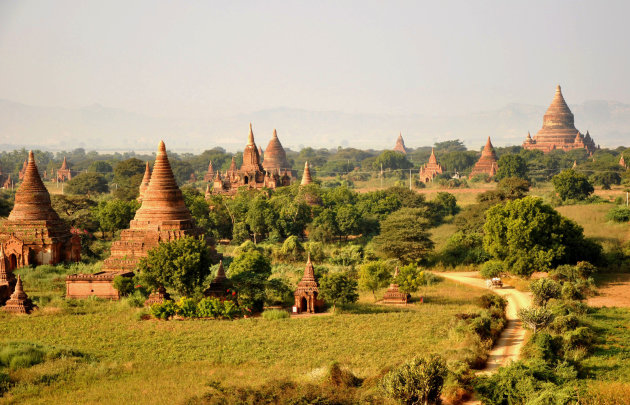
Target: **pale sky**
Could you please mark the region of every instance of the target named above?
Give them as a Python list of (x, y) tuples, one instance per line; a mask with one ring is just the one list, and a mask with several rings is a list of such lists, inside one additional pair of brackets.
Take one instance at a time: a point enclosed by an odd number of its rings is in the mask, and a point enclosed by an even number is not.
[(0, 98), (27, 104), (76, 108), (96, 103), (156, 117), (187, 118), (243, 113), (281, 106), (311, 110), (332, 110), (352, 113), (431, 114), (461, 113), (498, 108), (510, 102), (548, 105), (556, 83), (571, 91), (570, 103), (604, 99), (630, 102), (630, 42), (630, 1), (277, 1), (174, 1), (0, 0)]

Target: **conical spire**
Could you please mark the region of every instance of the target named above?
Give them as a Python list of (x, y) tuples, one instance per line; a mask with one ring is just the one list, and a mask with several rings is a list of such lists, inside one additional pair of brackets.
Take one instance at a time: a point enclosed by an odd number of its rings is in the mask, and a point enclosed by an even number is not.
[(397, 139), (396, 144), (393, 150), (401, 153), (406, 154), (407, 152), (402, 135), (400, 132), (399, 135)]
[(252, 125), (250, 122), (249, 127), (249, 132), (247, 145), (255, 145), (253, 132)]
[(154, 223), (166, 221), (192, 221), (191, 215), (184, 202), (182, 194), (176, 182), (168, 159), (164, 142), (160, 141), (157, 154), (149, 184), (144, 194), (142, 204), (135, 216), (135, 221), (145, 221), (149, 223)]
[(138, 201), (140, 201), (141, 202), (148, 187), (150, 182), (151, 174), (149, 163), (150, 162), (146, 162), (145, 172), (139, 188), (139, 192)]
[(304, 170), (301, 182), (301, 185), (304, 186), (312, 183), (312, 179), (310, 171), (310, 167), (308, 161), (305, 162)]
[(437, 164), (437, 159), (434, 152), (434, 148), (432, 148), (431, 154), (429, 160), (429, 164)]
[(626, 168), (626, 165), (625, 160), (623, 154), (622, 154), (619, 161), (619, 165), (624, 168)]
[(67, 160), (65, 156), (64, 157), (62, 164), (60, 168), (60, 170), (67, 170), (68, 168)]
[(306, 264), (303, 277), (300, 283), (311, 282), (315, 282), (314, 271), (314, 267), (311, 261), (310, 254), (309, 252), (308, 254), (307, 262)]
[(59, 217), (52, 207), (49, 193), (43, 183), (39, 174), (32, 151), (29, 151), (29, 155), (27, 165), (25, 169), (23, 181), (16, 192), (14, 207), (9, 216), (9, 220), (20, 220), (24, 221), (33, 220), (46, 220), (59, 221)]
[(543, 129), (575, 129), (574, 122), (574, 117), (563, 96), (560, 85), (558, 85), (553, 99), (543, 118)]
[(251, 122), (247, 145), (246, 146), (243, 155), (243, 162), (240, 170), (243, 172), (248, 172), (263, 171), (260, 162), (260, 158), (258, 150), (254, 140), (253, 132)]
[(9, 286), (12, 281), (13, 281), (14, 277), (12, 272), (7, 269), (7, 259), (3, 248), (1, 243), (0, 246), (0, 286)]
[(18, 275), (17, 281), (15, 289), (10, 298), (3, 309), (7, 312), (18, 313), (30, 313), (34, 307), (32, 303), (26, 294), (23, 289), (21, 277)]
[(490, 136), (488, 136), (487, 141), (482, 152), (482, 156), (493, 156), (496, 160), (496, 155), (492, 144), (491, 141)]
[(219, 265), (216, 276), (215, 277), (213, 281), (214, 282), (220, 282), (227, 279), (227, 277), (224, 269), (223, 262), (224, 261), (220, 260)]
[(263, 168), (267, 171), (279, 170), (285, 170), (290, 167), (286, 157), (286, 153), (284, 149), (279, 140), (276, 129), (274, 129), (272, 137), (267, 146), (265, 152), (264, 159), (262, 164)]

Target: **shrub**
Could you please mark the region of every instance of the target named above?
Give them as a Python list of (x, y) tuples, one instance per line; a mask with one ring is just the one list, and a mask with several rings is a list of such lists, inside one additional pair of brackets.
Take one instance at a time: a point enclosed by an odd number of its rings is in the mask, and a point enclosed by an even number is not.
[(630, 208), (623, 206), (614, 207), (607, 213), (606, 218), (611, 221), (622, 223), (630, 221)]
[(290, 317), (289, 313), (285, 310), (279, 309), (268, 309), (270, 310), (265, 310), (262, 314), (263, 319), (270, 320), (286, 319)]
[(328, 368), (326, 376), (324, 378), (324, 383), (330, 384), (335, 387), (340, 387), (344, 388), (355, 387), (359, 386), (361, 384), (361, 380), (355, 376), (352, 372), (344, 368), (342, 368), (338, 362), (333, 362)]
[(477, 233), (458, 231), (449, 238), (446, 245), (440, 253), (440, 261), (446, 265), (453, 266), (464, 264), (479, 264), (484, 262), (491, 257), (484, 251), (482, 236)]
[(120, 296), (127, 296), (134, 292), (134, 281), (132, 277), (118, 276), (114, 277), (113, 284), (114, 288), (117, 290)]
[(242, 314), (239, 308), (232, 300), (226, 300), (222, 301), (217, 298), (206, 297), (202, 299), (197, 303), (196, 312), (199, 317), (222, 319), (232, 319)]
[(409, 362), (404, 364), (397, 369), (390, 372), (381, 380), (381, 388), (387, 396), (403, 404), (438, 403), (440, 395), (447, 373), (446, 363), (442, 357), (436, 354), (425, 357), (415, 358)]
[(560, 295), (562, 287), (560, 283), (548, 278), (541, 278), (531, 282), (529, 286), (533, 296), (534, 305), (545, 306), (550, 299), (558, 298)]
[(561, 334), (573, 330), (579, 326), (579, 319), (576, 315), (572, 314), (557, 316), (550, 325), (550, 330), (556, 333)]
[(280, 250), (280, 254), (283, 259), (291, 261), (301, 261), (303, 258), (303, 254), (305, 250), (297, 237), (293, 235), (288, 237), (284, 242)]
[(523, 349), (523, 357), (530, 359), (536, 359), (543, 360), (547, 362), (555, 362), (558, 356), (558, 354), (562, 346), (562, 342), (561, 338), (556, 338), (548, 333), (541, 332), (532, 336), (532, 338), (528, 341)]
[(172, 300), (168, 300), (161, 303), (156, 303), (151, 306), (151, 312), (153, 316), (159, 319), (166, 320), (175, 315), (177, 310), (176, 304)]
[(197, 309), (197, 301), (191, 298), (182, 297), (177, 303), (176, 314), (186, 318), (194, 318), (198, 316)]
[(504, 311), (507, 305), (507, 301), (502, 297), (496, 294), (486, 293), (477, 299), (478, 303), (482, 308), (487, 309), (499, 309), (500, 311)]
[(314, 262), (319, 263), (323, 262), (326, 258), (326, 253), (325, 255), (323, 244), (320, 242), (310, 242), (306, 244), (306, 251), (309, 253), (311, 258)]
[(523, 308), (518, 311), (518, 315), (521, 320), (526, 326), (528, 328), (532, 330), (535, 335), (537, 330), (546, 326), (553, 320), (553, 316), (552, 312), (547, 309), (543, 307), (531, 307), (529, 308)]
[(495, 277), (499, 277), (505, 270), (503, 262), (499, 260), (491, 260), (483, 264), (480, 274), (483, 278), (490, 279)]
[(573, 350), (578, 349), (582, 349), (588, 351), (591, 349), (594, 341), (594, 335), (590, 328), (583, 326), (574, 330), (565, 332), (562, 336), (565, 351)]

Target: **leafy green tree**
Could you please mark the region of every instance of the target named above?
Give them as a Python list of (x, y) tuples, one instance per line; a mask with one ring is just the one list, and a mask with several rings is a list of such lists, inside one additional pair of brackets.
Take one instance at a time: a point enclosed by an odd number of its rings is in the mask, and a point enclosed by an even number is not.
[(528, 179), (527, 170), (528, 172), (527, 164), (525, 160), (522, 156), (514, 154), (508, 154), (500, 157), (498, 164), (498, 170), (495, 176), (496, 180), (501, 180), (510, 177), (514, 177), (527, 180)]
[(531, 282), (529, 286), (533, 296), (535, 304), (543, 307), (547, 304), (549, 300), (560, 297), (562, 287), (560, 283), (551, 279), (547, 278), (541, 278)]
[(545, 327), (550, 324), (553, 319), (553, 313), (545, 307), (531, 307), (529, 308), (523, 308), (518, 311), (518, 315), (520, 319), (526, 327), (532, 330), (535, 335), (538, 330)]
[(430, 200), (430, 206), (433, 210), (438, 218), (440, 218), (440, 222), (445, 217), (454, 215), (458, 213), (460, 209), (457, 205), (457, 201), (456, 197), (452, 194), (447, 192), (438, 192), (435, 197), (431, 202)]
[(94, 213), (94, 208), (98, 204), (94, 201), (86, 196), (78, 195), (67, 195), (55, 194), (51, 196), (51, 202), (53, 207), (63, 220), (68, 222), (73, 227), (79, 229), (84, 229), (90, 232), (93, 232), (99, 229), (98, 220)]
[(417, 357), (394, 370), (388, 373), (381, 382), (381, 386), (386, 395), (402, 404), (412, 405), (421, 404), (427, 405), (440, 403), (440, 396), (448, 371), (445, 360), (440, 355), (434, 354), (423, 357)]
[(114, 197), (125, 200), (132, 200), (138, 197), (140, 183), (141, 183), (146, 167), (146, 163), (136, 158), (132, 158), (119, 162), (114, 168), (114, 173), (113, 182), (115, 185)]
[(563, 201), (572, 200), (583, 200), (593, 193), (594, 189), (592, 185), (588, 180), (586, 176), (572, 169), (567, 169), (552, 178), (552, 183), (556, 192)]
[(192, 166), (189, 162), (171, 158), (170, 163), (173, 174), (177, 182), (180, 186), (186, 183), (190, 180), (191, 175), (194, 171)]
[(381, 233), (373, 239), (375, 250), (381, 255), (388, 258), (398, 259), (405, 264), (418, 262), (425, 258), (432, 249), (434, 245), (430, 238), (428, 231), (431, 223), (426, 218), (425, 210), (414, 208), (403, 208), (391, 214), (384, 220), (380, 223)]
[(337, 208), (336, 216), (335, 216), (338, 230), (339, 228), (339, 235), (347, 238), (349, 236), (358, 234), (361, 228), (361, 217), (359, 212), (354, 205), (345, 205)]
[(92, 172), (104, 174), (105, 173), (112, 173), (113, 171), (111, 164), (105, 161), (101, 160), (96, 160), (91, 163), (89, 167), (89, 171)]
[(258, 312), (262, 311), (266, 296), (266, 290), (271, 272), (271, 264), (269, 258), (259, 249), (254, 247), (240, 252), (231, 263), (228, 270), (228, 275), (232, 282), (238, 294), (238, 301), (240, 306)]
[(530, 189), (530, 185), (529, 181), (516, 177), (505, 177), (498, 182), (497, 189), (498, 191), (503, 194), (504, 198), (510, 200), (522, 198), (528, 193)]
[(210, 273), (210, 267), (213, 263), (214, 258), (204, 238), (199, 239), (189, 236), (184, 237), (170, 242), (160, 244), (149, 251), (146, 257), (141, 259), (138, 265), (138, 269), (146, 283), (153, 288), (161, 286), (173, 289), (183, 296), (192, 296), (201, 292), (205, 279)]
[(99, 225), (99, 229), (103, 232), (109, 232), (113, 235), (116, 231), (127, 228), (130, 222), (134, 217), (137, 210), (141, 205), (135, 200), (127, 201), (116, 199), (105, 201), (106, 200), (100, 201), (94, 209), (93, 214)]
[(87, 195), (88, 197), (92, 194), (105, 193), (109, 192), (108, 182), (103, 175), (96, 173), (88, 172), (86, 173), (81, 173), (71, 179), (65, 187), (65, 191), (71, 194), (82, 195)]
[(246, 217), (246, 223), (252, 232), (255, 244), (258, 240), (262, 240), (267, 233), (269, 232), (271, 224), (275, 223), (275, 214), (270, 205), (267, 199), (258, 196), (251, 201)]
[(353, 279), (346, 274), (342, 273), (328, 273), (319, 280), (320, 297), (333, 305), (333, 312), (335, 312), (337, 304), (343, 304), (356, 302), (358, 300), (357, 287), (357, 281)]
[(127, 296), (134, 292), (134, 281), (132, 277), (124, 277), (119, 275), (114, 278), (113, 282), (113, 286), (118, 292), (120, 296)]
[(420, 287), (425, 286), (429, 286), (439, 281), (439, 279), (432, 273), (424, 271), (419, 267), (413, 264), (410, 264), (399, 268), (399, 275), (394, 280), (398, 285), (401, 292), (410, 294), (419, 290)]
[(376, 170), (380, 170), (382, 164), (383, 169), (395, 170), (400, 169), (408, 169), (413, 167), (412, 163), (408, 161), (405, 155), (391, 150), (385, 150), (377, 157), (372, 167)]
[(391, 266), (383, 261), (373, 261), (361, 265), (359, 271), (359, 285), (361, 289), (373, 292), (374, 300), (376, 303), (376, 291), (379, 289), (387, 286), (391, 278)]
[(561, 264), (568, 264), (583, 260), (596, 262), (601, 254), (601, 247), (593, 242), (586, 240), (583, 234), (583, 229), (574, 222), (562, 216), (550, 206), (546, 204), (540, 198), (526, 197), (520, 199), (497, 205), (488, 210), (484, 227), (484, 249), (496, 259), (503, 261), (507, 269), (514, 274), (527, 276), (536, 271), (544, 271)]

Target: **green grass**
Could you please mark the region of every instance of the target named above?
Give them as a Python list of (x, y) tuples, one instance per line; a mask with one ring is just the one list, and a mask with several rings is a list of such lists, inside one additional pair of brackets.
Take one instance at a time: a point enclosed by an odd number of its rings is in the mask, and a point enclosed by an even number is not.
[(598, 340), (592, 355), (586, 358), (583, 362), (585, 366), (594, 379), (598, 380), (630, 382), (630, 330), (628, 327), (630, 324), (630, 309), (626, 308), (599, 308), (589, 315), (589, 319), (598, 337)]
[(426, 304), (411, 304), (404, 308), (393, 308), (371, 304), (371, 298), (365, 297), (351, 313), (271, 322), (261, 318), (227, 321), (188, 320), (176, 321), (138, 320), (138, 310), (119, 303), (94, 300), (85, 302), (86, 309), (75, 316), (63, 308), (46, 307), (29, 317), (0, 314), (0, 343), (23, 340), (47, 346), (66, 347), (84, 354), (90, 361), (79, 362), (62, 359), (51, 360), (11, 374), (18, 382), (5, 397), (7, 401), (25, 403), (121, 403), (126, 402), (179, 403), (188, 398), (203, 394), (213, 380), (228, 385), (256, 386), (270, 380), (285, 379), (303, 383), (313, 371), (337, 361), (361, 378), (377, 375), (385, 368), (394, 366), (418, 354), (437, 352), (452, 354), (454, 349), (465, 347), (462, 337), (449, 333), (454, 314), (477, 309), (472, 300), (484, 292), (445, 281), (426, 290)]

